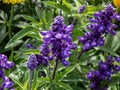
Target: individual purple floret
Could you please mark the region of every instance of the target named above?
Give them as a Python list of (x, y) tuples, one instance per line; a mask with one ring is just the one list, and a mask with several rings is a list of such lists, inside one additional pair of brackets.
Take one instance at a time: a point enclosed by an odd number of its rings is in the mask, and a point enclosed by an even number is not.
[(34, 47), (33, 44), (30, 43), (25, 46), (29, 49), (36, 49), (35, 45)]
[(13, 67), (14, 65), (14, 63), (9, 61), (8, 60), (7, 56), (6, 56), (2, 54), (0, 54), (0, 69), (8, 69)]
[(11, 89), (9, 90), (16, 90), (13, 88)]
[(10, 80), (6, 75), (3, 79), (4, 83), (3, 81), (2, 86), (4, 88), (8, 88), (8, 89), (12, 88), (13, 84), (12, 80), (11, 82)]
[(107, 83), (105, 86), (101, 87), (102, 81), (106, 80), (111, 81), (112, 81), (112, 77), (111, 79), (112, 73), (113, 75), (116, 71), (120, 71), (120, 66), (116, 65), (114, 65), (114, 61), (115, 62), (118, 60), (116, 59), (120, 57), (113, 58), (115, 57), (108, 56), (108, 58), (105, 62), (101, 61), (99, 62), (98, 69), (94, 71), (92, 71), (90, 70), (87, 77), (91, 82), (91, 86), (90, 84), (91, 90), (107, 90), (107, 85), (108, 87)]
[(28, 43), (26, 47), (31, 49), (32, 47), (33, 49), (33, 45), (29, 43), (29, 45)]
[(5, 54), (0, 54), (0, 79), (1, 77), (3, 81), (1, 87), (0, 85), (0, 90), (9, 89), (11, 89), (13, 85), (13, 83), (6, 75), (5, 77), (4, 70), (8, 70), (8, 69), (13, 67), (14, 65), (14, 63), (9, 61), (7, 57), (8, 56), (3, 55)]
[(27, 66), (30, 70), (34, 70), (37, 66), (38, 63), (36, 55), (32, 54), (33, 55), (30, 55), (27, 62)]
[(3, 78), (4, 77), (4, 73), (3, 70), (0, 69), (0, 78)]
[(85, 11), (86, 7), (87, 6), (83, 5), (79, 7), (79, 14), (83, 13)]
[(45, 60), (51, 60), (55, 59), (57, 60), (61, 60), (61, 61), (64, 66), (68, 66), (69, 64), (67, 60), (71, 54), (71, 50), (76, 48), (76, 45), (72, 43), (72, 38), (71, 36), (73, 28), (73, 24), (66, 26), (68, 25), (64, 24), (64, 18), (61, 16), (57, 16), (54, 20), (54, 22), (52, 24), (52, 29), (47, 31), (41, 31), (41, 33), (43, 37), (43, 43), (41, 47), (40, 48), (42, 58), (45, 58)]
[(97, 12), (94, 14), (94, 18), (91, 18), (90, 21), (90, 25), (89, 23), (88, 28), (90, 31), (85, 33), (83, 37), (79, 36), (78, 38), (81, 43), (83, 44), (82, 51), (84, 52), (94, 48), (95, 47), (99, 46), (103, 46), (105, 41), (104, 40), (104, 36), (109, 33), (113, 35), (117, 34), (116, 33), (115, 30), (117, 27), (117, 25), (115, 24), (113, 24), (113, 19), (118, 20), (116, 21), (120, 21), (120, 15), (118, 15), (115, 11), (115, 10), (111, 4), (109, 4), (103, 11), (101, 10)]

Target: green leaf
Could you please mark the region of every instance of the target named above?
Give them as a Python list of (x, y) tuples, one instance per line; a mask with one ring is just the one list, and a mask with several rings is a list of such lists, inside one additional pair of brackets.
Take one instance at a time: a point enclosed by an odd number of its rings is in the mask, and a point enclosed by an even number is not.
[[(120, 40), (119, 41), (120, 37), (120, 32), (116, 32), (116, 34), (113, 38), (113, 40), (111, 46), (111, 47), (113, 51), (117, 51), (120, 47), (120, 43), (118, 43)], [(109, 43), (110, 43), (110, 42), (109, 41)]]
[[(61, 9), (66, 12), (66, 13), (71, 14), (71, 9), (65, 5), (62, 5), (52, 1), (44, 1), (41, 3), (43, 3), (52, 7)], [(67, 3), (67, 5), (68, 5), (68, 4)]]
[(48, 90), (49, 86), (48, 84), (50, 83), (50, 79), (47, 77), (43, 77), (45, 78), (42, 77), (40, 78), (38, 78), (37, 81), (37, 87), (38, 85), (41, 89), (38, 90)]
[(29, 49), (23, 50), (24, 49), (17, 51), (15, 51), (15, 53), (19, 53), (32, 54), (39, 54), (40, 53), (39, 50), (35, 49)]
[(110, 82), (109, 86), (112, 85), (118, 84), (116, 83), (120, 81), (120, 75), (115, 75), (113, 76), (112, 77), (112, 82)]
[(108, 81), (109, 80), (104, 80), (101, 85), (101, 87), (102, 87), (107, 84), (109, 87), (112, 86), (114, 86), (116, 83), (117, 85), (120, 80), (120, 78), (119, 80), (120, 76), (119, 75), (115, 75), (113, 76), (112, 77), (112, 82)]
[(118, 56), (117, 53), (116, 53), (112, 50), (110, 49), (112, 48), (107, 48), (103, 46), (104, 47), (100, 47), (100, 51), (101, 50), (110, 54), (114, 56)]
[(53, 1), (44, 1), (41, 3), (43, 3), (47, 5), (51, 6), (55, 8), (57, 7), (57, 3)]
[(40, 18), (41, 16), (40, 11), (38, 7), (35, 7), (36, 12), (38, 17)]
[(80, 3), (78, 0), (74, 0), (75, 4), (76, 4), (77, 8), (79, 8), (81, 4)]
[(69, 3), (65, 1), (67, 0), (63, 0), (62, 4), (64, 5), (71, 10), (74, 10), (75, 8), (76, 7), (72, 7), (74, 6)]
[[(39, 33), (39, 31), (36, 32), (27, 34), (27, 36), (34, 38), (39, 41), (42, 41), (41, 37)], [(39, 29), (38, 28), (38, 30), (39, 30)]]
[(36, 71), (34, 71), (34, 75), (32, 85), (32, 90), (37, 90), (38, 87), (37, 82), (38, 76), (38, 72)]
[(38, 21), (32, 17), (27, 15), (22, 15), (20, 16), (27, 20), (33, 22), (38, 23)]
[(34, 28), (32, 27), (28, 27), (26, 28), (25, 28), (20, 31), (15, 35), (14, 35), (10, 41), (8, 43), (5, 48), (9, 48), (15, 45), (13, 44), (18, 40), (22, 38), (28, 34), (30, 32), (34, 30)]
[(60, 87), (64, 88), (66, 90), (73, 90), (70, 86), (70, 85), (62, 82), (58, 82), (57, 85)]
[(78, 81), (83, 82), (88, 82), (86, 78), (79, 75), (74, 75), (76, 76), (72, 75), (71, 76), (64, 78), (64, 80), (62, 81), (69, 82), (80, 82)]
[(83, 28), (89, 24), (87, 23), (88, 24), (84, 24), (80, 26), (81, 25), (76, 25), (74, 28), (72, 36), (73, 38), (73, 40), (78, 40), (78, 36), (83, 36), (84, 34), (82, 30), (80, 29)]
[(8, 33), (6, 31), (6, 26), (5, 26), (1, 29), (0, 34), (0, 43), (2, 43), (2, 42), (6, 37)]
[(66, 68), (65, 69), (63, 72), (58, 71), (60, 72), (58, 76), (57, 74), (57, 79), (62, 80), (67, 74), (71, 72), (75, 69), (75, 65), (72, 65)]
[(26, 72), (25, 75), (24, 87), (26, 90), (29, 84), (29, 79), (30, 77), (28, 72)]
[(104, 8), (104, 6), (94, 6), (90, 5), (86, 7), (86, 10), (84, 14), (93, 14), (97, 11), (99, 10), (103, 10)]
[(12, 80), (13, 82), (14, 80), (14, 84), (15, 83), (23, 90), (28, 90), (26, 89), (25, 89), (22, 83), (15, 78), (14, 79), (14, 75), (11, 74), (10, 77)]
[(3, 12), (5, 11), (0, 10), (0, 16), (1, 18), (4, 22), (4, 24), (7, 20), (7, 14)]

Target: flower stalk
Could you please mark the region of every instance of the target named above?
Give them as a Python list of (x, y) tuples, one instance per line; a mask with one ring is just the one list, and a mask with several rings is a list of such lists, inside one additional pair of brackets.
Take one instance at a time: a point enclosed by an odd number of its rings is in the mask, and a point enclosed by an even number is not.
[(56, 73), (56, 72), (58, 65), (58, 60), (56, 60), (56, 62), (53, 73), (52, 78), (52, 80), (54, 80)]
[(29, 90), (32, 90), (32, 72), (34, 71), (30, 70), (30, 81), (29, 86)]
[(12, 32), (11, 29), (12, 23), (14, 12), (14, 5), (12, 5), (11, 8), (11, 13), (9, 21), (8, 30), (9, 40), (10, 40), (12, 36)]
[[(60, 8), (60, 17), (62, 14), (62, 10)], [(60, 2), (61, 6), (62, 4), (62, 0)]]
[[(8, 33), (9, 41), (12, 37), (12, 30), (11, 26), (12, 28), (12, 24), (14, 13), (14, 4), (12, 4), (11, 9), (9, 22), (8, 25), (9, 23), (8, 28)], [(11, 50), (11, 54), (10, 59), (13, 60), (13, 53), (14, 51), (12, 47)]]
[(83, 53), (83, 51), (81, 51), (78, 57), (78, 61), (80, 59)]

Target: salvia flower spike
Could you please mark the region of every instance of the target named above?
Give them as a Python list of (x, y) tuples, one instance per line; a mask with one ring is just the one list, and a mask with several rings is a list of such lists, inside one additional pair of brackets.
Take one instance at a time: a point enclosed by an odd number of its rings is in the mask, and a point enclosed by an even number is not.
[(41, 31), (40, 33), (42, 34), (43, 38), (43, 43), (40, 49), (42, 56), (47, 60), (45, 61), (51, 60), (56, 58), (56, 59), (61, 61), (64, 66), (68, 66), (69, 64), (67, 60), (71, 54), (71, 50), (76, 48), (76, 45), (72, 43), (72, 38), (71, 36), (73, 28), (73, 24), (67, 26), (64, 22), (64, 18), (61, 16), (57, 16), (54, 20), (54, 22), (52, 24), (52, 29), (47, 31)]
[(51, 30), (46, 31), (42, 31), (40, 32), (43, 37), (43, 43), (41, 47), (40, 48), (41, 53), (42, 57), (43, 58), (45, 59), (41, 61), (45, 61), (45, 64), (48, 64), (47, 62), (49, 61), (47, 60), (55, 60), (55, 64), (56, 62), (54, 69), (52, 77), (53, 80), (55, 78), (55, 74), (59, 63), (60, 61), (64, 66), (68, 66), (69, 64), (69, 62), (67, 61), (69, 57), (71, 54), (71, 50), (76, 48), (76, 44), (73, 44), (72, 41), (72, 36), (71, 36), (73, 28), (73, 24), (69, 25), (66, 25), (64, 22), (64, 18), (61, 16), (56, 16), (53, 23), (52, 22), (52, 26)]
[(5, 77), (4, 70), (7, 70), (13, 67), (14, 65), (14, 63), (8, 60), (7, 56), (3, 55), (5, 54), (0, 54), (0, 79), (1, 77), (3, 81), (1, 87), (0, 85), (0, 90), (9, 89), (13, 89), (12, 86), (13, 88), (13, 83), (6, 75)]
[(91, 30), (87, 32), (86, 32), (83, 37), (79, 36), (78, 38), (79, 40), (83, 45), (82, 50), (83, 52), (93, 49), (95, 47), (99, 46), (103, 46), (105, 41), (104, 40), (104, 36), (109, 33), (113, 35), (117, 34), (116, 33), (115, 30), (117, 27), (117, 25), (113, 23), (113, 19), (118, 20), (116, 21), (120, 21), (120, 15), (118, 15), (115, 11), (115, 10), (111, 4), (110, 4), (103, 10), (101, 10), (95, 13), (94, 14), (94, 18), (91, 18), (90, 20), (90, 24), (88, 26), (88, 30)]
[(114, 64), (114, 62), (119, 62), (118, 59), (120, 59), (120, 57), (115, 57), (115, 58), (111, 56), (108, 56), (107, 60), (104, 62), (102, 60), (99, 62), (98, 69), (94, 71), (92, 71), (90, 70), (88, 74), (88, 77), (87, 78), (91, 81), (91, 85), (90, 86), (92, 90), (107, 90), (108, 86), (107, 83), (105, 86), (101, 87), (102, 81), (106, 80), (111, 81), (112, 81), (111, 75), (112, 76), (117, 70), (119, 73), (120, 69), (120, 66)]

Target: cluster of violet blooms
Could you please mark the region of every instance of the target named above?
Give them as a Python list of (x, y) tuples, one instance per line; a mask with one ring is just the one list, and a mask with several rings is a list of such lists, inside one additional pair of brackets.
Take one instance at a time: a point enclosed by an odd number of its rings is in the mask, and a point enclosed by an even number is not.
[(102, 81), (106, 80), (111, 81), (112, 81), (111, 75), (115, 73), (116, 71), (120, 71), (120, 66), (116, 65), (114, 65), (114, 62), (120, 62), (120, 57), (115, 57), (115, 58), (111, 56), (108, 56), (108, 58), (104, 63), (102, 60), (99, 62), (98, 69), (94, 71), (89, 71), (88, 75), (88, 79), (91, 81), (91, 85), (90, 85), (92, 90), (107, 90), (108, 86), (107, 84), (102, 87), (101, 86)]
[[(41, 47), (40, 48), (40, 54), (38, 55), (33, 55), (35, 54), (30, 55), (27, 63), (27, 67), (32, 70), (36, 68), (39, 64), (47, 65), (49, 60), (54, 60), (62, 62), (62, 63), (64, 66), (68, 66), (69, 64), (69, 62), (67, 60), (71, 54), (71, 50), (76, 48), (76, 44), (73, 44), (72, 42), (72, 38), (71, 36), (73, 28), (73, 24), (66, 26), (68, 25), (64, 24), (64, 18), (61, 16), (57, 16), (54, 20), (54, 22), (52, 24), (52, 29), (47, 31), (42, 31), (40, 32), (43, 37), (43, 43)], [(31, 45), (27, 45), (30, 46), (31, 48)]]
[[(94, 48), (95, 47), (99, 46), (103, 46), (104, 44), (104, 36), (109, 33), (113, 35), (117, 34), (116, 33), (115, 30), (117, 27), (117, 25), (113, 24), (113, 19), (120, 21), (120, 15), (117, 14), (114, 9), (112, 5), (110, 4), (104, 9), (106, 10), (96, 12), (94, 15), (94, 18), (90, 19), (90, 25), (88, 25), (88, 29), (92, 31), (90, 32), (85, 33), (84, 37), (79, 37), (79, 39), (83, 44), (84, 45), (82, 49), (83, 52), (87, 51)], [(120, 66), (112, 64), (116, 61), (119, 62), (120, 62), (120, 58), (118, 57), (112, 58), (114, 57), (108, 56), (108, 58), (106, 62), (100, 61), (98, 66), (98, 70), (92, 71), (91, 70), (88, 74), (88, 78), (91, 82), (91, 86), (90, 84), (92, 90), (107, 90), (108, 86), (107, 84), (103, 87), (101, 87), (101, 85), (102, 81), (107, 80), (111, 81), (112, 79), (111, 80), (111, 75), (114, 74), (115, 71), (120, 71)]]
[[(27, 64), (27, 66), (30, 70), (34, 70), (39, 64), (48, 65), (48, 61), (51, 60), (55, 60), (56, 62), (61, 61), (64, 66), (68, 66), (69, 64), (69, 62), (67, 60), (71, 54), (71, 50), (76, 48), (76, 44), (73, 44), (71, 34), (72, 34), (73, 26), (72, 24), (67, 26), (68, 25), (64, 24), (64, 18), (61, 16), (57, 16), (52, 24), (52, 29), (47, 31), (42, 31), (40, 32), (43, 37), (43, 43), (41, 47), (40, 48), (40, 54), (38, 55), (33, 54), (29, 56)], [(82, 52), (85, 52), (94, 48), (95, 47), (99, 46), (103, 46), (105, 41), (104, 40), (104, 36), (109, 33), (113, 35), (117, 34), (116, 33), (115, 30), (117, 27), (117, 25), (112, 23), (115, 18), (115, 20), (120, 21), (120, 15), (117, 14), (111, 4), (110, 4), (103, 10), (101, 10), (95, 13), (93, 18), (90, 19), (90, 23), (88, 26), (89, 32), (86, 32), (83, 37), (79, 36), (78, 38), (83, 45), (82, 50)], [(113, 58), (109, 56), (107, 61), (105, 62), (101, 61), (99, 64), (99, 66), (98, 70), (94, 71), (90, 71), (88, 75), (88, 78), (91, 82), (91, 89), (96, 90), (106, 90), (107, 88), (107, 84), (105, 87), (101, 88), (100, 86), (102, 81), (107, 79), (110, 80), (111, 80), (111, 76), (114, 72), (114, 70), (120, 70), (120, 67), (116, 65), (113, 64)], [(79, 10), (84, 10), (80, 12), (84, 12), (85, 8), (85, 6), (84, 6)], [(120, 58), (115, 59), (118, 60), (120, 59)]]
[(8, 89), (11, 90), (16, 90), (11, 87), (13, 87), (13, 83), (6, 75), (5, 77), (4, 70), (8, 70), (8, 69), (13, 67), (14, 65), (14, 63), (9, 61), (7, 57), (8, 56), (3, 55), (5, 54), (0, 54), (0, 78), (2, 78), (2, 82), (3, 80), (1, 87), (0, 85), (0, 90)]
[(105, 41), (104, 40), (104, 36), (109, 33), (113, 35), (117, 34), (116, 33), (114, 30), (118, 27), (117, 26), (116, 24), (113, 24), (113, 19), (120, 21), (120, 15), (118, 15), (115, 11), (115, 10), (111, 4), (109, 4), (103, 11), (101, 10), (97, 12), (94, 14), (94, 18), (91, 18), (90, 21), (90, 25), (89, 23), (88, 28), (90, 31), (85, 33), (83, 37), (79, 36), (78, 38), (83, 45), (82, 50), (82, 52), (85, 52), (94, 48), (95, 47), (99, 46), (103, 46)]

